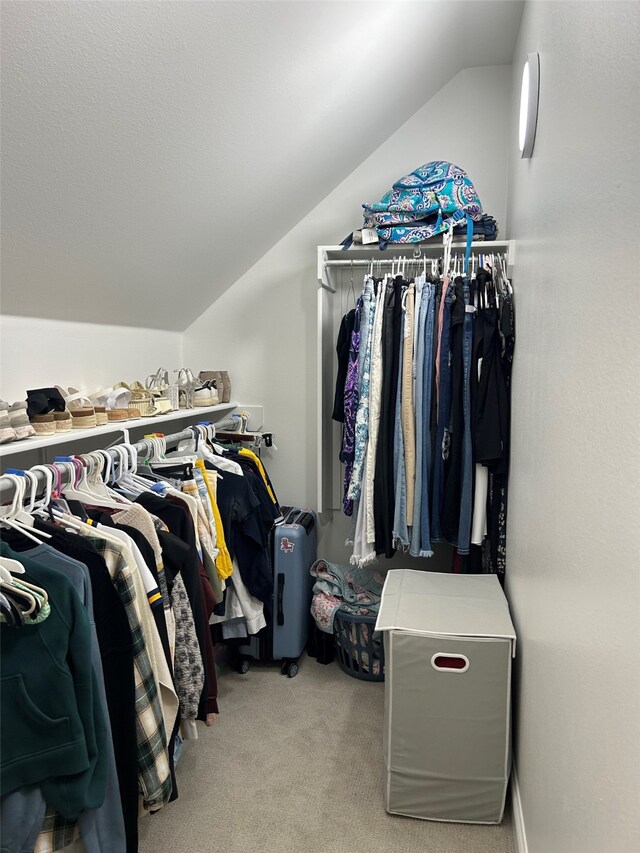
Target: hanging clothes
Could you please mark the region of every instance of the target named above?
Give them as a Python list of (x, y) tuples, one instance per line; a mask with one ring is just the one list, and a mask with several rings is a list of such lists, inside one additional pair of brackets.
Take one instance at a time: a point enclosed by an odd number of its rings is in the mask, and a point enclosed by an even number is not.
[[(58, 462), (64, 505), (53, 499), (45, 517), (35, 516), (27, 532), (3, 526), (2, 555), (26, 567), (26, 574), (4, 582), (0, 595), (0, 621), (3, 688), (0, 694), (4, 722), (0, 763), (3, 849), (53, 853), (78, 841), (85, 849), (113, 853), (137, 853), (139, 814), (157, 810), (178, 796), (174, 765), (178, 741), (198, 737), (196, 718), (211, 725), (218, 711), (215, 658), (209, 622), (214, 610), (226, 597), (215, 564), (221, 553), (231, 561), (223, 533), (227, 521), (239, 541), (246, 533), (239, 518), (227, 519), (227, 510), (217, 498), (218, 474), (201, 466), (169, 465), (170, 479), (154, 473), (133, 477), (120, 471), (110, 490), (95, 472), (96, 456), (104, 463), (105, 450), (90, 459)], [(235, 476), (250, 507), (248, 533), (270, 573), (267, 534), (281, 513), (269, 475), (255, 453), (232, 450), (221, 461), (240, 473), (223, 473), (227, 483)], [(239, 568), (231, 567), (243, 622), (252, 634), (265, 626), (263, 603), (244, 588)], [(68, 719), (65, 733), (36, 726), (37, 712), (53, 720)], [(210, 577), (220, 583), (220, 597), (215, 596)], [(251, 569), (260, 577), (259, 561), (252, 558)], [(79, 472), (90, 467), (92, 482)], [(42, 741), (53, 734), (55, 746)], [(68, 670), (68, 679), (58, 680)]]
[(343, 501), (344, 514), (355, 516), (349, 543), (353, 545), (351, 564), (363, 568), (381, 556), (392, 557), (398, 547), (417, 557), (431, 557), (434, 543), (445, 541), (454, 546), (461, 569), (505, 573), (510, 413), (510, 382), (515, 338), (512, 289), (500, 260), (488, 255), (477, 265), (475, 256), (472, 275), (459, 275), (467, 261), (457, 256), (452, 260), (447, 247), (441, 276), (424, 272), (412, 279), (397, 275), (376, 282), (367, 274), (357, 305), (341, 397), (344, 402), (345, 437), (339, 457), (345, 463)]
[(393, 281), (387, 283), (383, 306), (381, 354), (382, 370), (380, 420), (374, 482), (374, 502), (375, 550), (377, 555), (384, 554), (387, 558), (395, 554), (392, 531), (395, 507), (394, 484), (394, 440), (396, 416), (396, 401), (398, 385), (398, 369), (401, 344), (402, 294), (403, 279), (398, 275)]
[(353, 511), (353, 502), (348, 497), (348, 489), (355, 458), (355, 429), (359, 396), (359, 366), (360, 332), (364, 300), (362, 296), (357, 301), (349, 350), (348, 361), (344, 389), (344, 421), (343, 438), (340, 459), (345, 465), (344, 475), (343, 502), (343, 508), (346, 515), (351, 515)]
[(352, 333), (355, 319), (355, 307), (343, 316), (340, 327), (336, 349), (338, 361), (338, 373), (336, 383), (332, 418), (339, 422), (344, 422), (344, 397), (345, 383), (347, 374)]

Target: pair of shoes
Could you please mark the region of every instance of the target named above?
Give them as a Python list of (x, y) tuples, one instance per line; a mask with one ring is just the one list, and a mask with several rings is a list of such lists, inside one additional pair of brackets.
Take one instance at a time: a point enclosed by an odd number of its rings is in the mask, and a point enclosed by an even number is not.
[(35, 430), (29, 421), (27, 414), (27, 403), (24, 401), (16, 401), (9, 409), (8, 415), (11, 427), (16, 431), (16, 440), (21, 440), (35, 435)]
[(132, 395), (131, 389), (120, 383), (107, 389), (100, 388), (95, 392), (88, 395), (88, 399), (93, 403), (98, 416), (98, 409), (103, 409), (106, 415), (106, 420), (98, 419), (98, 426), (108, 423), (125, 421), (134, 418), (138, 418), (142, 415), (137, 407), (131, 405)]
[(219, 394), (215, 382), (209, 381), (196, 380), (190, 368), (182, 368), (174, 372), (178, 373), (177, 383), (180, 393), (180, 406), (185, 408), (202, 407), (210, 407), (219, 403)]
[[(195, 378), (192, 372), (189, 368), (182, 368), (174, 370), (177, 375), (176, 384), (179, 391), (179, 408), (193, 408), (195, 404), (194, 399), (194, 393), (200, 384)], [(201, 402), (197, 405), (203, 405)]]
[(34, 427), (31, 425), (27, 416), (27, 402), (19, 401), (10, 406), (5, 400), (0, 400), (0, 444), (23, 439), (28, 438), (36, 434)]
[(66, 392), (60, 385), (55, 387), (66, 406), (68, 421), (66, 425), (66, 430), (73, 429), (92, 429), (104, 425), (108, 422), (105, 405), (96, 405), (85, 392), (69, 387)]
[(164, 393), (155, 389), (152, 390), (144, 387), (138, 380), (134, 380), (129, 387), (124, 383), (120, 383), (121, 386), (130, 389), (132, 396), (129, 406), (131, 411), (133, 407), (137, 413), (136, 417), (148, 418), (168, 413), (172, 411), (171, 403)]
[(165, 368), (159, 368), (154, 375), (147, 376), (146, 385), (146, 390), (150, 391), (154, 399), (153, 403), (154, 407), (153, 415), (165, 414), (173, 411), (173, 407), (167, 395), (169, 387), (168, 372)]
[(159, 367), (155, 374), (151, 374), (146, 378), (145, 387), (149, 390), (156, 392), (160, 394), (164, 392), (169, 387), (168, 370)]
[(225, 403), (230, 402), (231, 398), (231, 382), (228, 371), (200, 371), (199, 376), (200, 380), (204, 382), (214, 382), (218, 391), (219, 403)]
[(128, 414), (129, 418), (143, 418), (152, 416), (155, 410), (153, 403), (154, 399), (153, 394), (148, 390), (138, 381), (134, 381), (129, 385), (123, 381), (115, 384), (114, 389), (123, 389), (129, 392), (130, 396), (127, 404)]
[[(110, 388), (98, 388), (95, 392), (88, 393), (69, 387), (65, 400), (72, 417), (72, 424), (73, 428), (91, 429), (97, 426), (103, 426), (113, 423), (118, 423), (140, 417), (140, 412), (130, 405), (132, 394), (130, 389), (118, 385)], [(64, 396), (63, 389), (59, 389)]]
[(193, 393), (193, 406), (213, 406), (219, 404), (219, 394), (214, 381), (206, 381), (198, 388)]
[(56, 387), (27, 390), (26, 413), (36, 434), (43, 436), (69, 431), (72, 427), (72, 416), (66, 405), (65, 397), (60, 388)]
[(11, 425), (8, 412), (9, 412), (9, 403), (3, 400), (0, 400), (0, 444), (8, 443), (17, 439), (16, 431)]

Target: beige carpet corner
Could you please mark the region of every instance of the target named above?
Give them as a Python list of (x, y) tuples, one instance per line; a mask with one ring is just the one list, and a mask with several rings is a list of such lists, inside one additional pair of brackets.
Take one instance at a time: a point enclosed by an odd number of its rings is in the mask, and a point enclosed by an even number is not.
[(343, 673), (336, 664), (324, 667), (312, 659), (303, 658), (297, 678), (283, 677), (276, 666), (255, 664), (245, 677), (225, 668), (219, 679), (220, 718), (210, 730), (199, 724), (200, 740), (186, 743), (177, 770), (179, 798), (157, 814), (140, 820), (140, 853), (298, 853), (486, 853), (515, 853), (509, 813), (501, 826), (476, 826), (423, 821), (388, 815), (383, 806), (383, 768), (382, 753), (383, 685), (358, 681)]

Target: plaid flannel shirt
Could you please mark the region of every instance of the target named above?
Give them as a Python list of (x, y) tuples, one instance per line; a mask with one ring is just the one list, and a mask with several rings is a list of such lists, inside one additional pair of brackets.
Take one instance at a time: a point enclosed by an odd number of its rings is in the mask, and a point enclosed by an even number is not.
[[(132, 569), (124, 558), (122, 548), (115, 543), (94, 535), (92, 531), (82, 535), (90, 535), (105, 560), (116, 589), (125, 608), (131, 632), (134, 656), (135, 699), (136, 719), (138, 780), (142, 792), (144, 807), (149, 810), (156, 810), (168, 802), (172, 791), (172, 785), (167, 747), (167, 739), (157, 683), (152, 670), (142, 628), (136, 607), (136, 595), (132, 577)], [(139, 606), (147, 606), (147, 602), (141, 602)]]
[(80, 834), (79, 826), (77, 821), (65, 818), (55, 811), (52, 807), (48, 806), (45, 815), (40, 833), (33, 849), (34, 853), (53, 853), (66, 847), (79, 838)]
[(217, 555), (217, 551), (214, 547), (207, 518), (198, 487), (195, 480), (185, 480), (182, 487), (183, 494), (189, 495), (195, 499), (197, 508), (198, 524), (197, 532), (202, 547), (211, 555), (214, 560)]
[[(117, 544), (102, 538), (89, 528), (83, 535), (90, 537), (105, 561), (117, 591), (125, 607), (133, 642), (135, 691), (138, 779), (142, 793), (144, 807), (150, 810), (157, 810), (169, 801), (172, 790), (166, 735), (157, 685), (147, 651), (143, 632), (136, 608), (136, 595), (132, 577), (132, 569), (128, 565), (121, 549)], [(42, 827), (34, 848), (34, 853), (53, 853), (66, 847), (81, 836), (78, 821), (64, 817), (48, 806)]]

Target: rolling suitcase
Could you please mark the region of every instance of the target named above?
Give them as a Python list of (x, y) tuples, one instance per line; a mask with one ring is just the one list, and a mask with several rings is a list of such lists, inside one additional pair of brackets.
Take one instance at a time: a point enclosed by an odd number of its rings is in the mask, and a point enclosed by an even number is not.
[(282, 673), (294, 678), (298, 671), (298, 660), (306, 646), (308, 634), (310, 608), (312, 596), (313, 579), (309, 570), (316, 559), (317, 543), (317, 520), (314, 512), (293, 508), (282, 507), (284, 521), (276, 526), (272, 533), (272, 562), (274, 574), (274, 592), (270, 618), (265, 628), (238, 649), (240, 655), (237, 669), (245, 674), (249, 669), (249, 657), (258, 660), (282, 661)]

